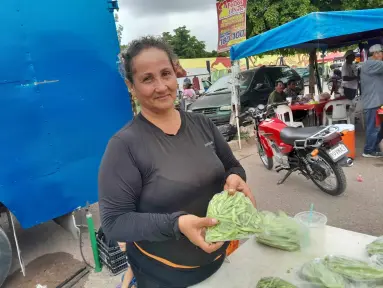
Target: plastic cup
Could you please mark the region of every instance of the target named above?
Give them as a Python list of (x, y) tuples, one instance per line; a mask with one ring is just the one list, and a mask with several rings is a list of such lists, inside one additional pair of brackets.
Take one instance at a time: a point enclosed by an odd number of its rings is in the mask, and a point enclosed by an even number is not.
[(303, 237), (301, 244), (303, 248), (308, 248), (308, 246), (313, 246), (320, 250), (325, 248), (326, 242), (325, 231), (324, 229), (327, 223), (327, 216), (321, 213), (315, 211), (309, 212), (311, 211), (305, 211), (299, 213), (295, 215), (294, 219), (304, 227), (305, 237)]
[(309, 212), (311, 211), (305, 211), (297, 214), (296, 214), (294, 218), (300, 223), (304, 225), (309, 228), (324, 228), (327, 223), (327, 216), (321, 213), (315, 211)]

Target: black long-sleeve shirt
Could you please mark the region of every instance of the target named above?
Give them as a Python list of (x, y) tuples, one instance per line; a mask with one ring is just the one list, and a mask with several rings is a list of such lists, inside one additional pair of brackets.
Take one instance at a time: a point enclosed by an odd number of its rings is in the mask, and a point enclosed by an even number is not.
[(206, 214), (208, 203), (215, 194), (222, 191), (225, 180), (229, 174), (237, 174), (246, 179), (245, 171), (235, 158), (229, 146), (214, 124), (204, 116), (205, 115), (181, 112), (181, 127), (176, 135), (168, 135), (147, 120), (140, 114), (109, 140), (99, 171), (99, 202), (102, 224), (105, 233), (111, 239), (122, 242), (135, 242), (147, 252), (177, 264), (188, 266), (202, 266), (212, 262), (217, 256), (223, 253), (226, 246), (212, 254), (208, 254), (194, 245), (178, 231), (178, 217), (184, 213), (193, 214), (203, 218)]

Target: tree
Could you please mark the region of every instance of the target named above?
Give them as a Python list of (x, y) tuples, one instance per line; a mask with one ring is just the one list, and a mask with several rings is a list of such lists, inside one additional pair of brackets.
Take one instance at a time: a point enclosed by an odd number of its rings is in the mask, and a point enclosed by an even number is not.
[(190, 30), (187, 29), (185, 25), (177, 28), (172, 31), (175, 33), (166, 32), (162, 33), (162, 37), (172, 46), (175, 52), (179, 58), (200, 58), (209, 57), (213, 52), (207, 52), (205, 42), (199, 40), (194, 36), (190, 35)]
[(212, 58), (215, 57), (229, 57), (230, 55), (229, 56), (229, 51), (225, 52), (218, 53), (216, 50), (211, 51), (213, 52), (206, 52), (206, 57)]
[(311, 0), (311, 4), (319, 11), (330, 11), (353, 10), (357, 10), (377, 8), (382, 8), (383, 4), (381, 0)]
[(359, 10), (366, 9), (379, 8), (383, 8), (383, 2), (380, 0), (363, 0), (365, 1), (359, 0), (343, 0), (343, 6), (344, 10)]
[(247, 36), (250, 37), (254, 36), (284, 24), (309, 13), (313, 10), (313, 6), (311, 5), (310, 0), (248, 0), (247, 9)]
[(251, 37), (262, 33), (291, 21), (312, 12), (325, 11), (357, 10), (383, 7), (383, 3), (382, 0), (248, 0), (247, 9), (247, 37)]
[(115, 13), (114, 16), (115, 21), (116, 25), (117, 34), (119, 43), (121, 45), (122, 36), (123, 30), (124, 29), (122, 25), (119, 22), (119, 18), (117, 13)]

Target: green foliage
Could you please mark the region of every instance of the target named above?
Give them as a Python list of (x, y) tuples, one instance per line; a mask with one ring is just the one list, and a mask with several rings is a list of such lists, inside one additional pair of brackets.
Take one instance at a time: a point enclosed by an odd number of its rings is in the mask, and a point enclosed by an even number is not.
[(254, 36), (284, 24), (313, 11), (313, 7), (311, 5), (310, 0), (248, 0), (247, 11), (247, 36), (250, 37)]
[(223, 54), (219, 54), (214, 50), (211, 52), (206, 51), (206, 46), (204, 41), (199, 41), (196, 37), (191, 35), (189, 30), (184, 26), (177, 28), (173, 30), (173, 34), (169, 32), (163, 32), (162, 36), (173, 48), (175, 52), (179, 58), (195, 58), (216, 57), (220, 56), (224, 57), (228, 56), (228, 53)]
[(115, 21), (116, 25), (117, 35), (118, 36), (118, 40), (121, 46), (122, 34), (124, 29), (122, 25), (120, 24), (119, 23), (119, 18), (117, 13), (115, 13), (114, 16)]

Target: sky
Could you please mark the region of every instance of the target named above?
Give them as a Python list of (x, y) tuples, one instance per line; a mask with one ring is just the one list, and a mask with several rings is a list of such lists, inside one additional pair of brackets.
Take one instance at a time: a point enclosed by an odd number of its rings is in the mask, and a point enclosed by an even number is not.
[(205, 42), (207, 51), (217, 50), (218, 33), (217, 30), (216, 0), (119, 0), (119, 10), (118, 14), (120, 23), (124, 28), (122, 40), (122, 44), (127, 44), (132, 40), (144, 35), (160, 35), (164, 32), (173, 32), (174, 29), (184, 25), (191, 31), (191, 35), (196, 36), (198, 40)]

